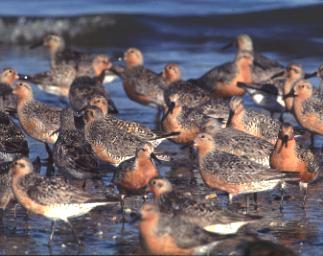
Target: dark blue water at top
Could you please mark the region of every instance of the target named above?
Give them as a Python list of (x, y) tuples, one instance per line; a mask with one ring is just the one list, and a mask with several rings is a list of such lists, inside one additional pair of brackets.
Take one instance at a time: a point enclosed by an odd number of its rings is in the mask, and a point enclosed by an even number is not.
[(0, 2), (0, 15), (7, 15), (16, 16), (20, 15), (27, 16), (41, 16), (45, 15), (62, 16), (68, 16), (89, 14), (116, 13), (141, 13), (150, 14), (177, 15), (201, 15), (219, 13), (238, 13), (288, 7), (294, 7), (318, 3), (321, 1), (315, 0), (310, 0), (306, 1), (298, 0), (286, 0), (278, 1), (270, 0), (266, 1), (248, 0), (238, 0), (234, 1), (218, 0), (157, 0), (137, 0), (133, 1), (129, 0), (75, 0), (68, 1), (64, 0), (41, 0), (43, 1), (31, 0), (27, 1), (21, 0), (5, 0)]

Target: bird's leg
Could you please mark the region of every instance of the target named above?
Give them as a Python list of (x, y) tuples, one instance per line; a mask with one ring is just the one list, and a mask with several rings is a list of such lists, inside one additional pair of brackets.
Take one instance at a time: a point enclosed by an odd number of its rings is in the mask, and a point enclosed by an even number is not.
[(85, 179), (82, 185), (82, 189), (85, 190), (86, 186), (86, 181), (88, 180)]
[(16, 203), (14, 206), (13, 211), (13, 213), (15, 221), (16, 221), (17, 213), (17, 206), (20, 204)]
[(304, 195), (302, 204), (302, 208), (306, 209), (305, 208), (307, 197), (307, 193), (308, 183), (300, 182), (300, 185), (299, 183), (301, 191), (304, 191)]
[(250, 204), (249, 200), (250, 202), (249, 198), (249, 194), (244, 195), (246, 196), (246, 213), (248, 213), (249, 209), (249, 205)]
[(315, 137), (313, 133), (311, 133), (311, 148), (314, 149), (315, 149)]
[(228, 204), (231, 205), (233, 200), (233, 195), (229, 194), (228, 195)]
[(0, 209), (0, 213), (1, 217), (0, 215), (1, 221), (1, 227), (4, 227), (4, 222), (3, 222), (5, 211), (5, 209)]
[(69, 220), (66, 220), (67, 223), (70, 227), (75, 238), (75, 239), (80, 246), (82, 245), (81, 241), (78, 236), (73, 226), (70, 222)]
[(255, 206), (254, 207), (256, 211), (258, 208), (257, 195), (257, 193), (253, 193), (253, 197)]
[(25, 223), (25, 231), (27, 235), (28, 235), (29, 224), (28, 226), (29, 217), (27, 213), (26, 214), (23, 219), (24, 219)]
[(143, 200), (143, 204), (146, 203), (147, 198), (148, 198), (147, 194), (144, 194), (142, 198)]
[(48, 241), (48, 245), (50, 245), (53, 239), (55, 231), (55, 226), (56, 222), (54, 221), (52, 221), (51, 226), (51, 233)]
[(279, 120), (282, 124), (284, 121), (284, 113), (285, 112), (281, 111), (279, 116)]
[(284, 195), (285, 186), (285, 182), (282, 182), (281, 185), (281, 194), (280, 207), (280, 211), (284, 210), (283, 209), (283, 205)]
[(54, 166), (50, 164), (49, 166), (48, 164), (46, 171), (46, 175), (47, 177), (51, 177), (52, 175), (55, 171)]
[(125, 195), (123, 194), (121, 194), (120, 198), (120, 202), (122, 217), (122, 219), (121, 219), (123, 223), (125, 220), (125, 216), (124, 205), (124, 201)]
[(43, 143), (45, 144), (45, 148), (47, 152), (48, 155), (47, 162), (48, 165), (52, 165), (54, 161), (53, 160), (53, 155), (52, 150), (51, 150), (49, 145), (47, 144), (49, 143)]

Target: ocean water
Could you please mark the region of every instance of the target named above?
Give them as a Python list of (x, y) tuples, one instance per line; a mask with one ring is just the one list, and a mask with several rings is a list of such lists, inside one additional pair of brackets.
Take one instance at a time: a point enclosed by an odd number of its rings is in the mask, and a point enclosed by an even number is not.
[[(94, 0), (52, 1), (48, 0), (38, 1), (6, 0), (0, 2), (0, 68), (12, 66), (21, 73), (31, 74), (49, 69), (48, 52), (43, 49), (30, 50), (29, 45), (48, 33), (55, 32), (63, 35), (69, 46), (85, 51), (98, 52), (119, 56), (126, 48), (134, 46), (142, 49), (145, 57), (145, 65), (159, 73), (167, 63), (174, 62), (181, 66), (184, 79), (195, 78), (214, 66), (230, 60), (234, 57), (234, 50), (221, 51), (221, 47), (239, 34), (247, 32), (253, 39), (256, 50), (285, 64), (292, 62), (301, 63), (307, 72), (312, 72), (321, 64), (323, 53), (323, 24), (322, 20), (323, 6), (322, 1), (213, 1), (209, 0), (197, 1), (190, 0), (140, 1), (104, 1)], [(31, 215), (27, 218), (24, 210), (18, 206), (18, 219), (14, 220), (12, 208), (6, 211), (0, 231), (0, 254), (115, 254), (144, 253), (140, 248), (137, 226), (120, 222), (119, 206), (98, 209), (87, 215), (72, 221), (83, 241), (84, 246), (79, 247), (73, 243), (73, 237), (68, 227), (62, 223), (58, 227), (53, 245), (49, 249), (47, 242), (50, 230), (50, 222), (42, 217)], [(278, 202), (271, 193), (260, 194), (259, 210), (253, 213), (264, 215), (270, 226), (270, 231), (259, 236), (286, 245), (302, 255), (320, 255), (323, 250), (323, 240), (322, 185), (319, 180), (309, 188), (309, 199), (305, 211), (299, 207), (301, 196), (296, 185), (289, 186), (287, 193), (290, 197), (282, 214), (278, 209)], [(120, 79), (106, 86), (119, 109), (121, 118), (140, 121), (150, 127), (156, 127), (155, 118), (156, 110), (130, 101), (125, 95)], [(176, 182), (183, 191), (189, 190), (200, 198), (213, 191), (204, 186), (196, 170), (182, 163), (159, 165), (161, 173)], [(34, 86), (34, 93), (36, 98), (45, 102), (61, 106), (65, 104), (60, 98), (45, 93)], [(29, 138), (30, 158), (47, 158), (43, 145)], [(126, 199), (126, 207), (137, 210), (143, 202), (139, 196)], [(90, 184), (89, 189), (98, 190), (105, 190), (109, 185), (112, 174), (104, 178), (105, 185)], [(178, 147), (169, 142), (161, 146), (164, 150), (177, 151)], [(245, 205), (242, 196), (233, 207), (240, 210), (240, 204)], [(322, 137), (316, 137), (316, 146), (320, 147), (323, 143)], [(222, 205), (226, 197), (220, 194), (218, 199)], [(316, 86), (320, 82), (315, 78), (311, 80)], [(251, 104), (250, 99), (245, 97), (246, 102)]]

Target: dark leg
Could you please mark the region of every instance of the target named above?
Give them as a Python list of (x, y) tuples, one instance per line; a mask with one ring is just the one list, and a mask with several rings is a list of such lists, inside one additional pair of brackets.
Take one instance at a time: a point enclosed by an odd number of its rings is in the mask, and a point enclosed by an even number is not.
[(249, 206), (250, 202), (249, 198), (249, 194), (246, 194), (246, 213), (250, 212), (249, 211)]
[(280, 112), (279, 120), (282, 124), (284, 121), (284, 117), (283, 116), (284, 112)]
[(86, 179), (85, 179), (82, 185), (82, 187), (85, 191), (86, 185)]
[(163, 109), (159, 106), (157, 110), (156, 117), (155, 116), (156, 127), (157, 129), (161, 129), (161, 118), (163, 111)]
[(307, 198), (307, 193), (308, 183), (306, 183), (300, 182), (300, 185), (301, 191), (304, 191), (304, 195), (302, 204), (302, 208), (305, 209), (306, 202)]
[(38, 155), (35, 160), (32, 162), (34, 169), (35, 172), (40, 172), (41, 166), (41, 161)]
[(45, 145), (46, 150), (48, 154), (47, 164), (48, 163), (50, 165), (54, 164), (53, 163), (53, 155), (51, 150), (48, 144), (49, 143), (44, 143)]
[(26, 214), (23, 219), (24, 219), (25, 223), (25, 232), (28, 236), (29, 228), (29, 218), (28, 214)]
[(281, 185), (281, 196), (280, 207), (280, 211), (284, 210), (283, 209), (283, 205), (284, 195), (285, 184), (284, 181)]
[(257, 197), (257, 193), (253, 193), (254, 205), (255, 203), (254, 207), (256, 211), (258, 208)]
[(123, 194), (121, 194), (120, 199), (120, 204), (122, 212), (124, 212), (124, 201), (125, 195)]
[(70, 220), (66, 220), (67, 223), (70, 227), (72, 231), (75, 238), (75, 239), (80, 246), (82, 245), (81, 241), (78, 237), (77, 232), (76, 234), (75, 230), (73, 226), (69, 221)]
[(314, 135), (315, 134), (311, 133), (311, 148), (314, 149), (315, 149), (315, 142)]
[(47, 177), (51, 177), (52, 175), (55, 171), (54, 166), (51, 164), (50, 163), (47, 167), (46, 171), (46, 175)]
[(120, 197), (120, 202), (122, 215), (122, 219), (121, 219), (123, 223), (125, 220), (125, 216), (124, 205), (124, 201), (125, 195), (123, 194), (122, 193)]
[(3, 222), (5, 211), (5, 209), (0, 209), (0, 214), (1, 222), (2, 226), (1, 224), (2, 228), (4, 226)]
[(16, 220), (17, 214), (16, 216), (17, 210), (17, 206), (19, 205), (17, 202), (14, 206), (13, 212), (15, 220)]
[(48, 242), (49, 246), (50, 245), (53, 239), (55, 231), (55, 226), (56, 222), (54, 221), (52, 221), (51, 226), (51, 232)]

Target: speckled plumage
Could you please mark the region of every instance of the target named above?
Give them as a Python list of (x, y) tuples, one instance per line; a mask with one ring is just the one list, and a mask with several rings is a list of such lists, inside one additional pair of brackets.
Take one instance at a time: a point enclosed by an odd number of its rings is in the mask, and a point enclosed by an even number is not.
[(12, 179), (12, 175), (9, 171), (11, 162), (5, 162), (0, 164), (0, 209), (5, 210), (8, 205), (10, 202), (10, 201), (14, 200), (14, 195), (11, 188)]
[(321, 98), (317, 97), (313, 97), (306, 100), (305, 99), (302, 105), (302, 115), (313, 114), (317, 115), (318, 119), (322, 121), (323, 121), (323, 95)]
[(198, 151), (198, 158), (199, 170), (203, 180), (208, 186), (227, 192), (231, 198), (236, 195), (243, 194), (254, 193), (273, 189), (284, 181), (284, 179), (295, 179), (294, 175), (289, 176), (289, 174), (278, 172), (277, 170), (269, 168), (254, 162), (244, 157), (240, 157), (224, 152), (216, 150), (214, 140), (210, 134), (200, 133), (193, 142)]
[(14, 124), (14, 122), (10, 119), (8, 115), (0, 111), (0, 162), (5, 161), (11, 161), (19, 157), (26, 156), (29, 154), (28, 144), (22, 131), (21, 132), (21, 128)]
[(101, 75), (93, 78), (86, 76), (79, 77), (74, 80), (70, 88), (69, 93), (69, 101), (71, 106), (74, 111), (79, 112), (83, 110), (89, 103), (90, 98), (94, 96), (99, 95), (105, 97), (109, 103), (109, 113), (114, 113), (114, 114), (118, 112), (112, 100), (102, 84), (103, 79), (105, 74), (104, 70)]
[(77, 51), (73, 49), (67, 48), (65, 45), (65, 41), (62, 36), (61, 36), (54, 34), (49, 34), (42, 38), (39, 42), (36, 42), (30, 47), (33, 48), (43, 45), (49, 49), (50, 55), (51, 68), (54, 68), (60, 65), (65, 64), (71, 65), (75, 68), (77, 69), (79, 63), (88, 59), (90, 59), (89, 62), (89, 66), (91, 62), (91, 55)]
[[(201, 172), (207, 172), (214, 175), (218, 175), (224, 180), (228, 183), (239, 184), (246, 184), (256, 182), (254, 183), (265, 181), (274, 181), (278, 184), (285, 176), (278, 172), (249, 160), (245, 157), (238, 157), (234, 155), (224, 152), (218, 151), (214, 151), (206, 156), (203, 160), (199, 162)], [(251, 192), (257, 192), (255, 191), (248, 191)], [(268, 190), (265, 187), (264, 190)]]
[(115, 166), (126, 160), (134, 157), (137, 147), (141, 146), (146, 142), (139, 138), (128, 133), (115, 129), (115, 127), (108, 127), (104, 119), (94, 121), (92, 124), (85, 127), (85, 137), (87, 141), (92, 145), (92, 149), (97, 146), (102, 147), (106, 149), (108, 155), (115, 161)]
[(217, 118), (218, 122), (220, 123), (228, 118), (228, 111), (226, 112), (226, 108), (225, 103), (222, 99), (213, 100), (194, 108), (190, 108), (186, 106), (182, 106), (180, 100), (180, 96), (177, 94), (173, 94), (170, 98), (171, 101), (167, 111), (164, 115), (162, 119), (162, 127), (164, 131), (171, 132), (178, 131), (180, 132), (179, 136), (170, 139), (177, 143), (186, 143), (191, 142), (200, 131), (203, 125), (211, 119)]
[(208, 116), (194, 109), (191, 109), (187, 107), (183, 106), (178, 109), (179, 112), (173, 115), (174, 114), (170, 112), (165, 114), (162, 120), (162, 125), (163, 129), (167, 132), (173, 132), (178, 131), (180, 132), (179, 136), (170, 139), (178, 143), (186, 143), (192, 141), (196, 135), (200, 130), (203, 124), (207, 122), (211, 117)]
[(13, 93), (18, 96), (17, 112), (20, 124), (25, 132), (32, 137), (36, 139), (45, 143), (54, 143), (57, 138), (54, 133), (59, 129), (60, 125), (60, 115), (61, 109), (53, 106), (48, 105), (44, 103), (34, 100), (32, 90), (29, 84), (23, 82), (19, 82), (13, 92)]
[[(24, 131), (31, 136), (36, 139), (45, 142), (52, 143), (52, 141), (48, 141), (48, 137), (50, 137), (53, 133), (59, 129), (60, 125), (60, 115), (61, 109), (59, 108), (50, 106), (41, 102), (36, 101), (32, 100), (27, 102), (22, 106), (18, 108), (18, 117), (21, 125)], [(34, 124), (33, 129), (29, 129), (31, 121)]]
[(119, 129), (107, 121), (101, 110), (97, 107), (91, 106), (86, 109), (84, 118), (85, 124), (85, 136), (86, 140), (90, 143), (93, 150), (98, 158), (102, 160), (110, 163), (117, 166), (122, 162), (131, 158), (134, 157), (137, 149), (147, 143), (151, 144), (150, 141), (154, 141), (158, 139), (145, 140), (128, 132)]
[(215, 147), (218, 151), (222, 151), (238, 156), (242, 156), (247, 158), (259, 164), (269, 167), (269, 161), (270, 155), (274, 148), (272, 144), (265, 140), (254, 136), (233, 128), (228, 127), (223, 129), (219, 129), (215, 131), (210, 131), (206, 130), (206, 132), (212, 135), (215, 143)]
[(180, 216), (176, 216), (160, 213), (156, 206), (145, 204), (141, 209), (141, 221), (139, 225), (140, 234), (142, 238), (143, 245), (149, 254), (161, 255), (170, 254), (170, 255), (195, 254), (197, 255), (202, 254), (206, 254), (217, 244), (219, 240), (225, 239), (231, 236), (223, 236), (208, 232), (204, 230), (200, 227)]
[(0, 83), (0, 107), (1, 111), (7, 111), (11, 113), (15, 113), (16, 111), (16, 99), (12, 93), (12, 89), (9, 85), (4, 83)]
[(230, 107), (231, 111), (227, 126), (243, 131), (250, 134), (264, 139), (273, 144), (276, 142), (277, 137), (281, 124), (278, 120), (272, 118), (268, 115), (254, 110), (245, 108), (242, 101), (241, 97), (233, 97), (230, 103)]
[(61, 96), (68, 96), (69, 89), (75, 78), (77, 71), (72, 65), (62, 64), (54, 67), (49, 71), (40, 73), (25, 77), (26, 80), (38, 85), (39, 88), (49, 93)]
[(246, 128), (247, 126), (247, 130), (252, 130), (256, 131), (256, 133), (260, 134), (260, 137), (262, 137), (268, 141), (272, 141), (276, 139), (277, 137), (278, 132), (280, 124), (279, 120), (274, 119), (267, 115), (253, 110), (246, 110), (245, 116), (244, 117), (244, 123)]
[(294, 98), (293, 112), (297, 120), (303, 128), (308, 130), (313, 133), (323, 135), (323, 96), (319, 94), (313, 95), (313, 88), (312, 84), (308, 81), (303, 79), (296, 82), (291, 96)]
[(7, 112), (11, 114), (15, 114), (16, 112), (16, 108), (17, 100), (15, 96), (13, 94), (13, 82), (21, 78), (20, 77), (17, 72), (17, 71), (11, 68), (4, 68), (0, 73), (0, 111), (2, 111)]
[(53, 221), (52, 226), (52, 230), (49, 243), (52, 239), (55, 231), (54, 226), (55, 221), (62, 220), (70, 225), (79, 244), (81, 244), (72, 226), (69, 221), (70, 218), (78, 217), (87, 213), (95, 207), (106, 205), (110, 203), (106, 200), (105, 196), (93, 195), (70, 184), (62, 177), (57, 176), (49, 177), (41, 176), (39, 173), (33, 172), (33, 168), (30, 161), (24, 157), (15, 161), (11, 166), (10, 171), (13, 175), (12, 180), (12, 190), (18, 202), (29, 211), (35, 214), (41, 215)]
[(167, 106), (170, 102), (169, 97), (175, 93), (179, 95), (179, 100), (183, 106), (194, 107), (198, 106), (204, 103), (205, 103), (211, 99), (211, 95), (208, 91), (203, 89), (193, 82), (180, 80), (172, 83), (164, 90), (164, 99)]
[(196, 110), (210, 117), (212, 117), (220, 120), (224, 124), (226, 123), (229, 117), (230, 108), (229, 107), (229, 100), (227, 99), (212, 99), (196, 107)]
[[(144, 105), (151, 104), (159, 106), (164, 106), (164, 96), (163, 92), (165, 87), (166, 87), (164, 78), (160, 75), (146, 68), (142, 65), (138, 65), (130, 68), (126, 67), (125, 68), (115, 67), (111, 69), (114, 72), (124, 80), (124, 88), (129, 98), (134, 101), (144, 104)], [(137, 99), (141, 97), (146, 99), (144, 100)]]
[(167, 139), (167, 138), (176, 136), (176, 130), (172, 133), (166, 133), (162, 131), (154, 131), (147, 127), (137, 122), (133, 121), (124, 120), (120, 119), (115, 116), (108, 114), (104, 118), (107, 123), (107, 125), (110, 125), (116, 129), (118, 129), (128, 133), (139, 138), (143, 140), (150, 141), (154, 146), (158, 146), (161, 142)]
[(61, 126), (59, 130), (59, 135), (57, 140), (53, 148), (53, 153), (54, 163), (62, 173), (74, 178), (79, 179), (84, 179), (101, 176), (98, 170), (99, 163), (92, 150), (90, 145), (85, 140), (83, 132), (79, 130), (77, 130), (74, 124), (74, 119), (73, 110), (67, 107), (62, 111), (61, 116)]
[[(191, 196), (186, 195), (182, 193), (175, 192), (172, 187), (172, 186), (168, 180), (163, 178), (154, 178), (150, 183), (151, 191), (158, 190), (154, 197), (155, 202), (158, 204), (160, 211), (165, 213), (179, 215), (193, 223), (203, 228), (213, 225), (220, 224), (226, 225), (227, 224), (231, 224), (239, 222), (243, 222), (241, 226), (261, 218), (253, 216), (240, 214), (231, 212), (231, 211), (206, 202), (198, 202)], [(215, 231), (215, 233), (220, 233), (221, 230)]]

